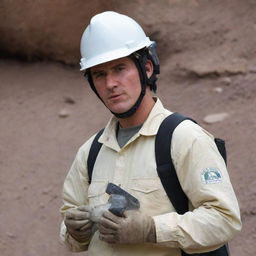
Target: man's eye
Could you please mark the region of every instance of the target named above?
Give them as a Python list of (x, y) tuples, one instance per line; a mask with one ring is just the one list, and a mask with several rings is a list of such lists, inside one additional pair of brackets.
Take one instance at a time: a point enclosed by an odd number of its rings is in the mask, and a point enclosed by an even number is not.
[(125, 69), (123, 66), (119, 66), (118, 68), (117, 66), (117, 71), (121, 71)]
[(100, 78), (104, 76), (104, 73), (103, 72), (100, 72), (95, 74), (94, 75), (95, 78)]

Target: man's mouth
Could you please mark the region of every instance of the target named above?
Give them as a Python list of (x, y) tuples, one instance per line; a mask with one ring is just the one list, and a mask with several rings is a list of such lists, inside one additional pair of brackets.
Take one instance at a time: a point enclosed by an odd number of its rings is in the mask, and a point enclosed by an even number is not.
[(114, 94), (110, 96), (109, 99), (112, 100), (118, 99), (122, 94)]

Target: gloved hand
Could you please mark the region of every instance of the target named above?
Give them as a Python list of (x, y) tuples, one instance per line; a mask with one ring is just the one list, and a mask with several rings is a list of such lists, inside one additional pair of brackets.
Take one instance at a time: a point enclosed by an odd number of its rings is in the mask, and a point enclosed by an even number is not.
[(98, 223), (102, 216), (104, 212), (108, 210), (110, 207), (110, 203), (106, 203), (108, 204), (104, 204), (91, 207), (90, 212), (90, 220), (96, 223)]
[(89, 220), (90, 216), (90, 207), (88, 206), (79, 206), (81, 207), (69, 209), (65, 214), (64, 222), (67, 228), (68, 233), (76, 240), (81, 243), (85, 242), (89, 239), (92, 234), (92, 230), (93, 222)]
[(133, 244), (134, 243), (143, 243), (147, 242), (154, 243), (156, 242), (156, 236), (155, 225), (152, 217), (145, 215), (140, 212), (136, 210), (130, 210), (124, 212), (124, 217), (119, 217), (115, 215), (108, 211), (104, 212), (103, 215), (98, 224), (99, 231), (100, 233), (99, 238), (104, 241), (108, 243)]

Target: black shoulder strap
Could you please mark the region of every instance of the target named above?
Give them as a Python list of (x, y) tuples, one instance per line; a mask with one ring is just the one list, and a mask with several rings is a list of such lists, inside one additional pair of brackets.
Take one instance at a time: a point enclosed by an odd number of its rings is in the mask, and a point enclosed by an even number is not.
[(224, 140), (219, 138), (215, 138), (214, 140), (216, 145), (218, 149), (218, 150), (222, 156), (227, 166), (227, 156), (225, 142)]
[(188, 211), (188, 199), (182, 189), (175, 170), (171, 157), (170, 147), (172, 139), (172, 135), (176, 127), (183, 121), (187, 119), (194, 121), (193, 120), (178, 113), (173, 113), (165, 118), (161, 124), (159, 128), (158, 132), (156, 136), (155, 147), (155, 154), (157, 167), (157, 171), (163, 186), (168, 196), (174, 207), (179, 214), (183, 214)]
[[(179, 181), (171, 157), (170, 147), (171, 148), (172, 135), (175, 129), (182, 121), (187, 120), (195, 121), (178, 113), (173, 113), (165, 118), (161, 124), (159, 128), (158, 132), (156, 136), (155, 147), (155, 154), (157, 167), (157, 171), (163, 186), (168, 196), (174, 207), (179, 214), (183, 214), (188, 211), (188, 199), (186, 195), (182, 189)], [(227, 244), (216, 250), (209, 252), (197, 254), (193, 254), (193, 256), (228, 256), (229, 254), (228, 246)], [(215, 139), (215, 142), (221, 154), (226, 162), (226, 157), (225, 142), (220, 139)], [(182, 256), (187, 256), (191, 255), (181, 250)]]
[(102, 133), (103, 133), (104, 129), (103, 129), (99, 131), (95, 137), (91, 145), (91, 148), (90, 148), (88, 157), (87, 162), (88, 175), (88, 179), (89, 185), (91, 182), (92, 174), (95, 162), (102, 145), (102, 143), (99, 143), (98, 140)]

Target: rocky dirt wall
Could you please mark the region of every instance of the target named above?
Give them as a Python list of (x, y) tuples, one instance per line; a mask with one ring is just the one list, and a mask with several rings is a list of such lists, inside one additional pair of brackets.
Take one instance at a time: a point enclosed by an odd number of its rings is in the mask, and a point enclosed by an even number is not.
[(255, 68), (256, 42), (256, 16), (256, 0), (228, 0), (224, 1), (218, 0), (163, 0), (159, 1), (149, 0), (135, 0), (125, 1), (115, 0), (105, 1), (101, 0), (91, 1), (47, 0), (43, 1), (35, 0), (18, 1), (10, 0), (2, 0), (0, 4), (0, 55), (18, 56), (29, 59), (49, 59), (75, 65), (79, 64), (79, 47), (81, 34), (88, 23), (91, 16), (99, 12), (107, 10), (113, 10), (130, 15), (140, 23), (153, 40), (158, 42), (161, 61), (165, 61), (166, 56), (171, 57), (171, 64), (176, 72), (195, 74), (201, 76), (228, 73), (243, 73)]
[(1, 55), (18, 56), (27, 59), (49, 59), (66, 63), (71, 64), (77, 63), (79, 59), (79, 48), (80, 38), (85, 25), (89, 22), (89, 17), (108, 8), (106, 2), (98, 0), (92, 1), (47, 0), (43, 1), (37, 0), (28, 0), (24, 1), (20, 0), (3, 0), (0, 4), (0, 32), (1, 36), (0, 43)]

